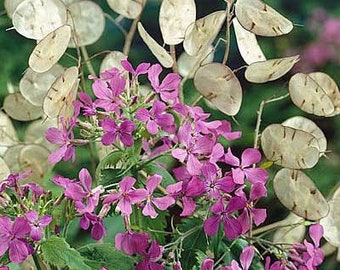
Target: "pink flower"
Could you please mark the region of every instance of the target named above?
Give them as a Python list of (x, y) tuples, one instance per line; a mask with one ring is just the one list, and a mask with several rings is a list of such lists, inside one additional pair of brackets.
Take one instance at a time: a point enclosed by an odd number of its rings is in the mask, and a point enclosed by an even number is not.
[(324, 254), (320, 247), (320, 240), (323, 235), (323, 227), (319, 224), (314, 224), (310, 226), (309, 231), (310, 236), (313, 242), (313, 244), (305, 240), (303, 244), (299, 243), (293, 244), (293, 249), (290, 250), (290, 256), (295, 266), (301, 268), (301, 269), (316, 270), (317, 266), (321, 265), (324, 259)]
[(149, 245), (149, 235), (146, 233), (141, 233), (135, 232), (128, 230), (130, 231), (128, 231), (124, 233), (118, 233), (115, 237), (115, 245), (116, 249), (124, 251), (126, 254), (131, 255), (138, 253), (140, 253), (147, 249)]
[(210, 258), (205, 258), (207, 259), (204, 259), (201, 266), (201, 270), (214, 270), (214, 260)]
[(204, 221), (204, 231), (208, 236), (212, 236), (216, 234), (219, 228), (220, 223), (223, 223), (225, 236), (230, 239), (234, 239), (238, 237), (242, 232), (242, 228), (240, 222), (235, 218), (230, 215), (236, 211), (244, 208), (245, 204), (243, 200), (237, 197), (232, 197), (226, 207), (224, 201), (221, 197), (210, 209), (210, 211), (215, 214)]
[(17, 217), (12, 224), (10, 218), (6, 217), (0, 217), (0, 257), (9, 249), (9, 257), (10, 261), (15, 263), (19, 263), (25, 260), (29, 255), (33, 253), (33, 248), (27, 244), (26, 236), (30, 233), (31, 229), (30, 225), (24, 217)]
[(174, 73), (167, 74), (161, 84), (160, 84), (159, 80), (159, 76), (162, 70), (162, 68), (159, 64), (155, 64), (150, 67), (150, 68), (148, 72), (148, 77), (150, 81), (152, 86), (156, 93), (160, 94), (161, 99), (166, 102), (170, 101), (174, 101), (177, 99), (178, 95), (178, 90), (180, 81), (180, 77), (178, 74)]
[(150, 67), (150, 63), (142, 63), (137, 66), (136, 70), (135, 71), (131, 64), (127, 59), (125, 59), (121, 61), (122, 68), (123, 67), (126, 71), (130, 72), (133, 77), (134, 78), (136, 78), (140, 75), (148, 73), (149, 67)]
[(161, 259), (165, 248), (161, 247), (154, 239), (148, 249), (141, 252), (139, 254), (143, 256), (143, 260), (135, 267), (135, 270), (164, 270), (165, 268), (164, 266), (157, 263), (157, 261)]
[(52, 220), (52, 217), (49, 215), (44, 215), (43, 217), (39, 217), (37, 212), (32, 210), (25, 213), (25, 216), (31, 228), (30, 235), (31, 239), (34, 241), (40, 241), (42, 237), (42, 232), (44, 227), (48, 226)]
[(104, 145), (110, 145), (118, 139), (127, 147), (131, 147), (134, 143), (134, 139), (132, 135), (132, 133), (135, 129), (135, 125), (132, 121), (128, 120), (127, 120), (123, 122), (118, 126), (114, 120), (110, 118), (105, 118), (104, 120), (100, 122), (100, 126), (104, 129), (104, 135), (103, 135), (101, 140)]
[(96, 108), (89, 95), (83, 92), (79, 92), (78, 95), (80, 102), (80, 106), (83, 110), (83, 115), (86, 116), (96, 115)]
[(232, 266), (226, 266), (221, 268), (221, 270), (248, 270), (253, 259), (254, 253), (254, 249), (252, 246), (248, 246), (243, 249), (241, 254), (240, 257), (240, 262), (242, 267), (240, 267), (238, 263), (234, 260), (232, 260), (231, 265)]
[(143, 201), (148, 195), (148, 191), (144, 189), (137, 189), (133, 190), (132, 188), (136, 181), (136, 179), (132, 177), (128, 176), (126, 176), (120, 181), (119, 186), (119, 191), (113, 193), (109, 195), (104, 199), (103, 204), (107, 204), (114, 203), (118, 201), (117, 205), (123, 215), (130, 215), (132, 212), (132, 205), (139, 202)]
[(85, 213), (82, 217), (79, 222), (79, 225), (82, 229), (87, 230), (92, 224), (91, 232), (91, 236), (93, 239), (98, 241), (98, 240), (102, 239), (105, 234), (106, 234), (106, 230), (103, 224), (103, 221), (101, 217), (95, 214), (91, 213)]
[(118, 115), (120, 114), (119, 110), (123, 103), (119, 95), (125, 91), (126, 82), (125, 78), (120, 74), (118, 69), (113, 69), (108, 73), (103, 73), (108, 76), (104, 78), (110, 82), (103, 81), (105, 80), (95, 78), (92, 87), (93, 92), (97, 98), (94, 102), (95, 106), (102, 108), (107, 112), (114, 112)]
[(176, 201), (175, 200), (174, 198), (170, 196), (158, 197), (153, 197), (152, 195), (154, 191), (160, 183), (162, 180), (162, 176), (156, 174), (150, 177), (149, 177), (146, 183), (146, 189), (148, 192), (147, 200), (145, 206), (144, 206), (142, 211), (143, 215), (148, 216), (152, 218), (156, 218), (158, 215), (155, 210), (153, 206), (154, 204), (158, 209), (163, 210), (165, 210)]
[(255, 208), (254, 203), (259, 199), (267, 196), (267, 191), (265, 187), (260, 181), (251, 186), (249, 200), (248, 200), (246, 195), (241, 188), (234, 193), (238, 196), (245, 202), (245, 208), (241, 214), (238, 218), (242, 226), (242, 234), (246, 233), (250, 228), (251, 224), (250, 223), (252, 220), (256, 226), (262, 224), (265, 220), (267, 216), (266, 209), (260, 208)]
[(48, 129), (45, 133), (45, 137), (50, 143), (58, 145), (59, 147), (58, 149), (50, 154), (48, 158), (48, 161), (53, 164), (57, 163), (62, 160), (67, 161), (71, 158), (74, 163), (76, 157), (75, 156), (75, 147), (72, 141), (74, 140), (73, 127), (75, 126), (75, 122), (71, 120), (66, 122), (66, 119), (62, 117), (60, 120), (62, 125), (61, 130), (54, 127)]
[(268, 173), (265, 169), (261, 168), (253, 168), (249, 166), (258, 163), (261, 159), (261, 154), (259, 150), (254, 148), (248, 148), (244, 150), (241, 157), (241, 161), (236, 157), (232, 153), (230, 147), (229, 147), (225, 156), (225, 162), (238, 168), (232, 168), (232, 174), (235, 184), (243, 184), (245, 178), (252, 184), (259, 182), (265, 183), (268, 178)]
[(144, 108), (139, 108), (136, 113), (136, 117), (139, 121), (146, 122), (146, 127), (149, 133), (153, 135), (157, 134), (158, 133), (158, 129), (159, 127), (166, 131), (170, 133), (172, 133), (175, 131), (174, 118), (171, 114), (165, 112), (166, 106), (163, 102), (155, 100), (150, 111)]

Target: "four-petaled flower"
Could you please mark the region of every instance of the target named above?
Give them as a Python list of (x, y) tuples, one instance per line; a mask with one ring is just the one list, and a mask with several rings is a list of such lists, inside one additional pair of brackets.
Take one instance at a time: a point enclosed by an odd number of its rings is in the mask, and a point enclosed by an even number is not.
[(136, 179), (132, 177), (128, 176), (126, 176), (120, 181), (119, 186), (119, 191), (114, 193), (110, 194), (104, 199), (103, 204), (109, 204), (114, 203), (118, 201), (117, 205), (123, 215), (130, 215), (132, 212), (132, 205), (142, 201), (148, 196), (148, 191), (144, 189), (132, 189), (132, 188), (136, 181)]
[(225, 266), (220, 269), (223, 270), (248, 270), (253, 259), (254, 255), (254, 249), (252, 246), (248, 246), (243, 249), (241, 254), (240, 257), (240, 262), (242, 267), (240, 267), (236, 260), (232, 260), (231, 265), (232, 266)]
[(25, 213), (25, 216), (31, 228), (30, 235), (31, 239), (34, 241), (40, 241), (42, 237), (42, 232), (44, 227), (48, 226), (52, 220), (52, 217), (49, 215), (44, 215), (43, 217), (39, 217), (38, 213), (36, 211), (32, 210)]
[(16, 217), (12, 224), (11, 218), (5, 217), (0, 217), (0, 257), (9, 249), (9, 257), (10, 261), (16, 263), (20, 263), (25, 260), (28, 256), (33, 253), (33, 248), (27, 244), (26, 236), (31, 232), (31, 228), (27, 220), (23, 217)]
[(100, 122), (100, 124), (104, 131), (104, 135), (103, 135), (101, 140), (103, 144), (107, 146), (110, 145), (118, 139), (127, 147), (133, 146), (134, 142), (134, 141), (132, 133), (135, 129), (135, 125), (132, 121), (128, 120), (124, 121), (119, 125), (117, 125), (115, 121), (113, 119), (109, 118), (105, 118), (104, 120)]

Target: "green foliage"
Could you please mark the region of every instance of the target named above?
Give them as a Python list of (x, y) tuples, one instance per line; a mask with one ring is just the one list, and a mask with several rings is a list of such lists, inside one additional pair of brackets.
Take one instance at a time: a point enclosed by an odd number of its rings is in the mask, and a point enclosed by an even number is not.
[(53, 236), (46, 240), (48, 241), (43, 242), (41, 246), (42, 254), (44, 261), (59, 268), (67, 267), (71, 270), (91, 270), (91, 267), (85, 263), (84, 259), (78, 251), (73, 248), (71, 248), (64, 238)]
[(113, 244), (109, 244), (103, 243), (105, 244), (90, 244), (85, 246), (78, 249), (81, 255), (86, 258), (85, 261), (88, 265), (90, 265), (92, 269), (98, 269), (101, 267), (105, 267), (111, 270), (128, 270), (133, 269), (133, 266), (136, 261), (135, 258), (126, 255), (120, 251), (116, 250), (112, 245)]
[(161, 181), (162, 186), (166, 186), (165, 187), (171, 184), (175, 183), (175, 179), (173, 177), (169, 172), (169, 171), (160, 165), (158, 165), (154, 162), (151, 162), (144, 166), (143, 165), (143, 170), (149, 174), (149, 175), (158, 174), (162, 176), (162, 183)]

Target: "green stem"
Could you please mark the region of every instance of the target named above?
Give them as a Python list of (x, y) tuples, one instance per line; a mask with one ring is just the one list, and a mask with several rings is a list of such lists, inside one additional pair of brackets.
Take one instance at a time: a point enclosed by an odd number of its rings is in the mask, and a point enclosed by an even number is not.
[(33, 260), (37, 269), (38, 270), (42, 270), (42, 268), (41, 267), (36, 253), (34, 252), (32, 255)]
[[(81, 46), (80, 48), (83, 56), (84, 58), (84, 62), (85, 62), (89, 72), (92, 76), (96, 77), (96, 72), (95, 72), (90, 59), (86, 48), (85, 46)], [(85, 89), (84, 90), (85, 92)]]

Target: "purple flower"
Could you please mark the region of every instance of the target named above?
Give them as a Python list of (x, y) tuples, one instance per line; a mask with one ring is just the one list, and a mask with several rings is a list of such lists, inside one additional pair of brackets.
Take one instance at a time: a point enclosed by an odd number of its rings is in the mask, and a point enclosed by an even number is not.
[(70, 159), (74, 162), (76, 157), (75, 154), (75, 147), (72, 142), (74, 138), (73, 129), (75, 122), (70, 120), (69, 124), (63, 116), (60, 120), (62, 125), (61, 130), (54, 127), (48, 129), (45, 133), (46, 138), (50, 143), (58, 145), (59, 147), (58, 149), (50, 154), (48, 158), (48, 161), (53, 164), (57, 163), (62, 160), (66, 161)]
[(154, 204), (158, 209), (163, 210), (165, 210), (176, 201), (175, 200), (174, 198), (170, 196), (158, 197), (153, 197), (152, 195), (154, 191), (160, 183), (162, 180), (162, 176), (156, 174), (150, 177), (149, 177), (146, 183), (146, 189), (148, 192), (147, 200), (145, 206), (144, 206), (142, 211), (143, 215), (148, 216), (152, 218), (156, 218), (158, 215), (155, 210), (153, 206)]
[(313, 244), (305, 240), (303, 244), (297, 243), (293, 245), (293, 249), (290, 250), (290, 257), (296, 267), (303, 269), (312, 270), (316, 270), (317, 266), (321, 265), (324, 259), (324, 254), (320, 247), (320, 240), (323, 235), (323, 227), (319, 224), (312, 224), (309, 229), (309, 234), (313, 242)]
[(149, 133), (153, 135), (157, 134), (158, 132), (158, 127), (160, 127), (165, 131), (169, 132), (170, 133), (174, 133), (175, 129), (174, 121), (174, 117), (170, 114), (165, 112), (166, 106), (163, 102), (159, 101), (156, 100), (153, 104), (151, 109), (149, 112), (147, 109), (143, 108), (139, 108), (136, 113), (136, 117), (139, 121), (146, 122), (146, 127)]
[(131, 255), (138, 253), (140, 253), (147, 249), (149, 245), (149, 235), (146, 233), (140, 233), (129, 230), (130, 231), (128, 231), (124, 233), (118, 233), (115, 237), (115, 245), (116, 249), (124, 251), (126, 254)]
[(31, 229), (30, 225), (24, 217), (17, 217), (12, 224), (10, 218), (6, 217), (0, 217), (0, 257), (9, 249), (9, 257), (10, 261), (15, 263), (19, 263), (25, 260), (28, 256), (33, 253), (33, 248), (28, 245), (26, 238), (26, 236), (30, 233)]
[(103, 144), (107, 146), (110, 145), (118, 139), (127, 147), (131, 147), (134, 143), (134, 139), (132, 135), (132, 133), (135, 129), (135, 125), (132, 121), (128, 120), (127, 120), (123, 122), (118, 126), (114, 120), (110, 118), (105, 118), (104, 120), (100, 122), (100, 126), (104, 129), (104, 135), (103, 135), (101, 140)]
[(158, 260), (160, 260), (163, 254), (164, 250), (163, 246), (162, 248), (154, 239), (148, 249), (141, 252), (139, 254), (143, 256), (143, 260), (135, 267), (135, 270), (164, 270), (165, 268), (164, 266), (157, 263)]
[(148, 191), (144, 189), (138, 189), (132, 190), (132, 188), (136, 181), (136, 179), (132, 177), (128, 176), (126, 176), (120, 181), (119, 186), (119, 191), (113, 193), (109, 195), (104, 199), (103, 204), (109, 204), (118, 201), (117, 205), (123, 215), (130, 215), (132, 212), (132, 204), (134, 204), (143, 201), (148, 195)]
[(91, 237), (95, 240), (100, 240), (106, 234), (106, 230), (103, 224), (103, 221), (101, 217), (95, 214), (91, 213), (85, 213), (82, 217), (79, 222), (79, 225), (82, 229), (86, 230), (92, 225), (91, 233)]
[(220, 198), (222, 193), (222, 192), (229, 193), (233, 191), (236, 185), (235, 184), (230, 176), (221, 177), (221, 173), (214, 164), (210, 163), (205, 163), (207, 164), (204, 164), (201, 171), (205, 181), (206, 191), (208, 195), (208, 199), (215, 198)]
[(240, 257), (240, 262), (242, 267), (240, 267), (238, 263), (234, 260), (232, 260), (231, 265), (232, 266), (226, 266), (221, 268), (221, 270), (248, 270), (253, 259), (254, 253), (254, 249), (252, 246), (248, 246), (243, 249), (241, 254)]
[(138, 76), (144, 74), (148, 73), (149, 67), (150, 67), (150, 63), (142, 63), (137, 66), (136, 70), (135, 71), (131, 64), (127, 59), (125, 59), (121, 61), (121, 63), (122, 67), (127, 71), (131, 73), (131, 74), (134, 78), (138, 78)]
[(192, 175), (200, 175), (202, 165), (198, 158), (201, 155), (207, 155), (211, 154), (214, 144), (214, 143), (208, 135), (204, 136), (200, 135), (192, 135), (193, 131), (190, 122), (186, 122), (183, 126), (180, 127), (177, 136), (178, 140), (184, 147), (184, 149), (180, 148), (175, 148), (177, 149), (172, 150), (172, 156), (182, 162), (186, 161), (188, 172)]
[(212, 236), (216, 234), (218, 230), (220, 223), (223, 223), (224, 227), (224, 232), (227, 238), (234, 239), (238, 237), (242, 232), (242, 228), (240, 222), (235, 218), (230, 215), (238, 210), (243, 209), (245, 205), (244, 201), (238, 197), (232, 197), (226, 207), (222, 197), (210, 208), (211, 212), (215, 214), (204, 221), (204, 231), (208, 236)]
[(118, 115), (120, 114), (119, 110), (123, 103), (119, 96), (123, 93), (125, 89), (126, 81), (124, 77), (120, 74), (118, 69), (115, 69), (110, 75), (109, 83), (100, 79), (94, 79), (94, 83), (92, 84), (92, 88), (94, 93), (97, 98), (94, 102), (94, 106), (102, 108), (107, 112), (114, 112)]
[(40, 241), (42, 237), (42, 232), (44, 227), (48, 226), (52, 220), (52, 217), (49, 215), (44, 215), (43, 217), (39, 217), (37, 212), (33, 210), (25, 213), (25, 216), (31, 228), (30, 235), (31, 239), (34, 241)]
[(253, 168), (249, 166), (258, 163), (261, 159), (261, 154), (259, 150), (254, 148), (248, 148), (243, 151), (241, 158), (241, 162), (237, 157), (233, 155), (229, 147), (225, 156), (225, 162), (228, 164), (239, 168), (232, 168), (232, 174), (235, 184), (243, 184), (245, 178), (252, 184), (259, 182), (265, 183), (268, 178), (268, 173), (265, 169), (261, 168)]
[(83, 110), (83, 115), (85, 116), (89, 116), (96, 115), (96, 108), (89, 95), (83, 92), (79, 92), (78, 95), (80, 102), (81, 100), (80, 106)]
[(246, 195), (241, 188), (234, 193), (238, 196), (245, 202), (245, 208), (241, 214), (238, 218), (242, 226), (242, 234), (246, 233), (250, 228), (251, 224), (250, 223), (252, 220), (256, 226), (262, 224), (265, 220), (267, 216), (266, 209), (258, 208), (254, 208), (254, 202), (263, 197), (267, 197), (267, 191), (265, 187), (260, 181), (252, 185), (250, 190), (249, 201)]
[(159, 78), (159, 76), (162, 70), (162, 68), (159, 64), (155, 64), (150, 67), (150, 68), (148, 72), (148, 77), (150, 81), (152, 86), (156, 93), (160, 94), (161, 99), (166, 102), (170, 101), (174, 101), (177, 99), (178, 95), (178, 91), (180, 80), (181, 80), (179, 75), (175, 73), (168, 73), (160, 85)]
[(214, 270), (214, 260), (210, 258), (205, 258), (207, 259), (204, 259), (201, 266), (201, 270)]

